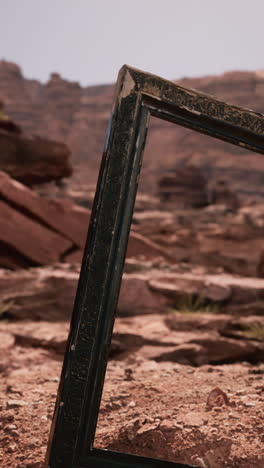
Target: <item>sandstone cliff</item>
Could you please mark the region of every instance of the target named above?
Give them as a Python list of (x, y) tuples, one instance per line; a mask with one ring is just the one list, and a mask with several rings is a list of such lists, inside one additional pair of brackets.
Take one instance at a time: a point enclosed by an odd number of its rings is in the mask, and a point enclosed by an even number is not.
[[(0, 95), (5, 103), (8, 114), (27, 132), (67, 143), (72, 150), (74, 164), (82, 166), (82, 177), (89, 183), (94, 184), (97, 177), (113, 95), (113, 85), (82, 87), (77, 83), (65, 80), (59, 74), (53, 73), (47, 83), (42, 84), (35, 80), (26, 79), (17, 65), (4, 61), (0, 61)], [(249, 154), (241, 149), (182, 128), (153, 118), (151, 124), (145, 154), (141, 190), (157, 194), (157, 179), (161, 171), (186, 163), (201, 167), (205, 177), (212, 179), (229, 179), (237, 190), (242, 191), (245, 195), (262, 191), (264, 172), (264, 158)], [(264, 72), (230, 72), (220, 76), (210, 76), (194, 79), (183, 79), (177, 82), (185, 87), (191, 87), (216, 96), (228, 102), (253, 109), (264, 113)]]

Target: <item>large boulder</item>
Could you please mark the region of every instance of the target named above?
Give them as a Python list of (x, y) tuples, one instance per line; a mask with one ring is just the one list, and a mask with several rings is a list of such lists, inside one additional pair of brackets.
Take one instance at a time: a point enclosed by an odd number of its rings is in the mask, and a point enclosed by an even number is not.
[(71, 240), (78, 246), (82, 248), (84, 244), (90, 216), (90, 211), (75, 204), (68, 200), (58, 199), (47, 199), (40, 196), (34, 191), (9, 177), (6, 173), (0, 172), (0, 198), (16, 209), (26, 214), (31, 218), (37, 220), (42, 224), (59, 233)]
[(0, 241), (0, 265), (13, 269), (20, 267), (24, 267), (40, 265), (46, 265), (63, 260), (69, 252), (83, 248), (85, 242), (89, 216), (89, 211), (66, 200), (49, 200), (41, 197), (31, 189), (12, 179), (6, 173), (0, 172), (0, 220), (1, 224)]
[(26, 184), (30, 185), (57, 180), (70, 176), (72, 173), (72, 167), (69, 160), (70, 150), (64, 143), (60, 143), (35, 136), (28, 136), (23, 133), (21, 128), (18, 124), (11, 120), (4, 110), (4, 105), (0, 98), (0, 169), (8, 173), (15, 178)]
[(64, 143), (60, 143), (35, 136), (28, 137), (17, 133), (8, 131), (0, 128), (0, 170), (5, 171), (16, 179), (28, 185), (30, 185), (57, 180), (68, 177), (72, 174), (72, 167), (69, 160), (70, 154), (70, 150)]
[(70, 241), (32, 219), (31, 219), (4, 202), (0, 201), (0, 210), (1, 228), (0, 239), (3, 251), (1, 263), (5, 256), (5, 245), (13, 252), (12, 258), (16, 256), (16, 252), (18, 252), (17, 258), (21, 257), (32, 265), (49, 264), (58, 261), (62, 256), (72, 245)]

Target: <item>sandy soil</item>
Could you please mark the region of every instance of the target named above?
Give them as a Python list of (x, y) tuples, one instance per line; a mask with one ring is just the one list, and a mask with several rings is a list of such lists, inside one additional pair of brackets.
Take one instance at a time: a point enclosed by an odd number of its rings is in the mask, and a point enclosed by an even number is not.
[(0, 366), (1, 371), (0, 394), (0, 426), (1, 430), (0, 443), (0, 463), (2, 467), (23, 468), (39, 468), (44, 460), (49, 430), (53, 412), (61, 366), (61, 357), (42, 349), (27, 348), (15, 346), (9, 351), (8, 360), (2, 355)]
[[(95, 446), (164, 459), (189, 463), (200, 467), (215, 468), (221, 467), (260, 468), (264, 467), (264, 437), (263, 420), (264, 398), (264, 365), (256, 366), (244, 363), (216, 366), (193, 367), (170, 362), (160, 363), (144, 359), (135, 352), (122, 360), (113, 360), (109, 362), (107, 375), (95, 442)], [(23, 468), (40, 468), (44, 459), (62, 361), (61, 349), (50, 350), (24, 343), (20, 346), (12, 341), (12, 326), (1, 322), (2, 341), (8, 343), (8, 355), (1, 351), (0, 412), (1, 443), (0, 460), (2, 467)], [(210, 406), (207, 405), (208, 396), (215, 387), (219, 387), (227, 396), (226, 402), (220, 398), (212, 399)], [(65, 322), (60, 328), (66, 332)], [(24, 325), (20, 323), (22, 333)], [(49, 326), (54, 329), (54, 323)], [(39, 327), (41, 333), (41, 321)], [(45, 322), (45, 334), (47, 329)]]
[[(196, 368), (170, 363), (158, 363), (151, 361), (134, 362), (132, 357), (125, 362), (111, 362), (108, 367), (108, 371), (95, 444), (97, 446), (145, 456), (181, 462), (203, 467), (264, 467), (264, 432), (262, 423), (264, 395), (263, 378), (264, 367), (253, 367), (245, 363), (220, 366), (203, 366)], [(211, 406), (207, 404), (209, 395), (216, 386), (223, 390), (227, 397), (227, 404), (211, 395)]]

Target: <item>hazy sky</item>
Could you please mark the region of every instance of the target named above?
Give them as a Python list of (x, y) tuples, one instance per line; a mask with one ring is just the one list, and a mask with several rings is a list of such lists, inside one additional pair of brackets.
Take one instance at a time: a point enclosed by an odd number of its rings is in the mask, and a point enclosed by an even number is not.
[(51, 72), (56, 71), (67, 79), (79, 81), (84, 85), (111, 82), (115, 81), (119, 68), (125, 63), (170, 79), (186, 76), (198, 76), (208, 74), (216, 74), (229, 70), (241, 69), (245, 70), (264, 69), (263, 47), (264, 43), (264, 0), (74, 0), (0, 0), (0, 57), (20, 64), (26, 77), (47, 81)]

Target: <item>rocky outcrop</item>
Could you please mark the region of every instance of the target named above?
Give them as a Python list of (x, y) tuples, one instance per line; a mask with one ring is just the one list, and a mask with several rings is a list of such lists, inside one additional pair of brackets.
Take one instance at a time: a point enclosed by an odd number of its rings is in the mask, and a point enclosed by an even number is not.
[(0, 170), (4, 171), (16, 179), (28, 185), (32, 185), (55, 180), (59, 180), (63, 178), (68, 177), (72, 174), (72, 168), (69, 160), (70, 152), (69, 148), (64, 144), (38, 137), (28, 137), (13, 131), (9, 132), (7, 127), (4, 131), (0, 126)]
[[(0, 234), (0, 265), (5, 267), (12, 268), (42, 265), (47, 265), (59, 261), (76, 262), (81, 263), (89, 222), (90, 211), (65, 199), (48, 199), (40, 196), (34, 191), (11, 178), (5, 172), (0, 172), (0, 219), (2, 227)], [(162, 259), (172, 263), (173, 259), (164, 248), (136, 232), (131, 231), (129, 240), (127, 256), (144, 260)]]
[(61, 200), (52, 201), (41, 197), (29, 188), (10, 178), (7, 174), (0, 172), (0, 218), (1, 222), (0, 243), (0, 265), (10, 268), (26, 267), (37, 265), (45, 265), (62, 260), (64, 256), (74, 249), (83, 248), (85, 240), (89, 218), (89, 211), (72, 203)]
[[(16, 263), (16, 256), (18, 257), (17, 262), (20, 267), (20, 262), (25, 262), (29, 266), (53, 263), (60, 260), (65, 252), (71, 248), (72, 244), (69, 240), (48, 229), (44, 226), (19, 212), (9, 205), (1, 201), (0, 202), (1, 230), (0, 239), (1, 244), (8, 247), (7, 258), (5, 249), (3, 247), (1, 262), (2, 266), (6, 262), (8, 267)], [(11, 257), (9, 265), (9, 255)]]
[(41, 269), (36, 268), (13, 272), (6, 270), (1, 270), (0, 293), (2, 307), (5, 307), (3, 315), (7, 317), (22, 320), (39, 320), (57, 321), (63, 319), (69, 319), (71, 313), (78, 280), (79, 272), (68, 267), (59, 266), (61, 267), (48, 267)]
[[(257, 326), (264, 331), (264, 317), (252, 317), (245, 320), (237, 318), (234, 320), (232, 316), (228, 315), (217, 317), (212, 314), (199, 314), (195, 313), (183, 314), (172, 314), (155, 314), (125, 318), (116, 318), (113, 341), (119, 340), (119, 349), (113, 349), (113, 356), (116, 360), (119, 354), (119, 359), (134, 353), (140, 358), (160, 362), (176, 362), (187, 365), (198, 366), (208, 364), (220, 364), (240, 361), (245, 359), (251, 362), (264, 362), (264, 347), (263, 340), (257, 338)], [(240, 328), (240, 335), (231, 332)], [(131, 339), (127, 334), (128, 329)]]
[(0, 172), (0, 193), (1, 199), (16, 209), (39, 221), (40, 223), (61, 234), (66, 237), (79, 247), (83, 248), (86, 233), (90, 215), (89, 211), (70, 202), (72, 201), (60, 199), (46, 199), (41, 197), (34, 191), (14, 180), (5, 173)]
[[(151, 314), (147, 316), (121, 317), (116, 318), (111, 346), (110, 359), (123, 360), (127, 357), (136, 355), (139, 360), (161, 362), (172, 362), (187, 365), (195, 366), (232, 363), (245, 360), (252, 363), (264, 362), (264, 344), (257, 330), (264, 330), (264, 317), (251, 317), (246, 319), (234, 318), (228, 314), (217, 319), (211, 314), (198, 314), (194, 313), (186, 314)], [(69, 321), (59, 322), (62, 317), (61, 308), (66, 305), (65, 298), (63, 303), (63, 296), (67, 290), (62, 287), (61, 277), (56, 270), (49, 272), (41, 286), (40, 281), (38, 292), (35, 296), (35, 301), (43, 292), (43, 284), (49, 285), (48, 280), (55, 282), (59, 295), (57, 302), (50, 286), (50, 307), (43, 302), (36, 314), (31, 306), (27, 320), (22, 325), (16, 321), (9, 321), (7, 342), (13, 343), (10, 334), (15, 337), (16, 342), (19, 346), (38, 347), (63, 354), (66, 345), (67, 335), (69, 328)], [(69, 287), (74, 277), (66, 268), (64, 272)], [(26, 293), (22, 294), (17, 299), (25, 306)], [(9, 317), (14, 316), (15, 304), (10, 307)], [(21, 319), (25, 318), (22, 307), (20, 307)], [(38, 326), (38, 319), (42, 319), (42, 327)], [(0, 333), (4, 330), (4, 326), (0, 324)], [(30, 292), (29, 286), (25, 291)], [(69, 294), (65, 296), (69, 300)], [(17, 307), (17, 317), (19, 312)]]
[(160, 210), (150, 211), (135, 214), (133, 228), (143, 235), (163, 248), (175, 263), (184, 263), (189, 272), (198, 264), (208, 271), (214, 272), (221, 271), (242, 276), (262, 277), (262, 262), (261, 257), (263, 249), (264, 219), (264, 205), (260, 203), (247, 206), (234, 207), (228, 204), (211, 205), (201, 209), (172, 209), (168, 211), (168, 204), (163, 210), (160, 203)]
[[(120, 316), (128, 317), (133, 316), (147, 316), (154, 313), (162, 314), (171, 312), (173, 317), (177, 318), (177, 328), (187, 330), (190, 313), (197, 314), (192, 317), (193, 324), (202, 330), (208, 330), (212, 327), (220, 332), (226, 325), (225, 313), (231, 315), (235, 318), (255, 315), (260, 317), (263, 313), (264, 301), (264, 280), (256, 278), (237, 277), (230, 275), (209, 275), (198, 273), (194, 274), (172, 271), (163, 271), (157, 268), (147, 268), (124, 273), (121, 286), (121, 290), (117, 309)], [(7, 315), (19, 319), (26, 319), (30, 310), (31, 319), (43, 317), (43, 309), (45, 314), (45, 320), (52, 320), (55, 315), (59, 321), (68, 318), (71, 312), (79, 275), (79, 265), (58, 264), (51, 266), (15, 271), (0, 270), (0, 295), (3, 306), (8, 305)], [(178, 319), (176, 312), (188, 315), (183, 319)], [(208, 318), (205, 314), (210, 314), (210, 323), (208, 326)], [(199, 319), (199, 326), (195, 321), (195, 316)], [(170, 327), (174, 326), (168, 317)]]

